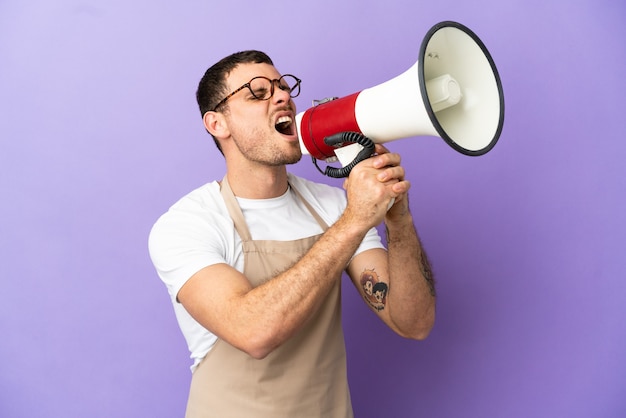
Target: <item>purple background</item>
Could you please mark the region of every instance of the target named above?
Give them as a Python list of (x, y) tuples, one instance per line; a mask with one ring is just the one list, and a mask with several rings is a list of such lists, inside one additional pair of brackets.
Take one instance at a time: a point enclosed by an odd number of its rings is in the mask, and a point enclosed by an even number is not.
[[(438, 321), (426, 342), (405, 341), (386, 330), (346, 285), (344, 313), (352, 394), (357, 417), (626, 417), (626, 284), (626, 172), (623, 161), (626, 150), (624, 99), (626, 92), (626, 6), (619, 0), (559, 1), (401, 1), (325, 0), (310, 2), (251, 1), (0, 0), (0, 241), (2, 296), (0, 307), (0, 417), (182, 417), (190, 378), (188, 353), (164, 287), (153, 270), (147, 254), (147, 235), (154, 220), (184, 193), (223, 174), (224, 164), (204, 130), (193, 98), (197, 82), (208, 65), (234, 50), (256, 48), (269, 52), (281, 72), (291, 72), (303, 79), (303, 92), (295, 103), (304, 111), (313, 99), (346, 95), (397, 76), (416, 61), (421, 40), (431, 26), (442, 20), (457, 20), (474, 30), (489, 48), (502, 77), (506, 101), (506, 122), (500, 141), (490, 154), (477, 158), (462, 156), (436, 138), (411, 138), (392, 143), (389, 148), (402, 153), (412, 185), (411, 197), (416, 223), (434, 265), (439, 289)], [(298, 174), (325, 182), (306, 159), (292, 169)]]

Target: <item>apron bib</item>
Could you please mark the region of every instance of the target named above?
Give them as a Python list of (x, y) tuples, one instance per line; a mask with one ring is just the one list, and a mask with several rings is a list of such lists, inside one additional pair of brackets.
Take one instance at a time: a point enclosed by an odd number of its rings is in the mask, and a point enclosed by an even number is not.
[[(345, 347), (341, 321), (341, 285), (338, 277), (336, 283), (320, 308), (295, 335), (263, 359), (257, 360), (219, 338), (193, 373), (187, 407), (186, 418), (223, 417), (268, 418), (293, 417), (339, 417), (344, 418), (353, 416), (347, 380)], [(255, 287), (294, 265), (310, 248), (319, 239), (319, 235), (292, 241), (282, 241), (252, 240), (241, 210), (225, 176), (221, 188), (223, 197), (237, 231), (242, 240), (244, 260), (244, 274)], [(329, 227), (295, 189), (291, 187), (325, 231)]]

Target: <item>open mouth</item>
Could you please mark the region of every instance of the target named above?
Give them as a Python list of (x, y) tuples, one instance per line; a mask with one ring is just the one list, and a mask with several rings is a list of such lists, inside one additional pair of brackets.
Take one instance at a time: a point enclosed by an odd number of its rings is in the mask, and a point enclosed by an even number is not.
[(295, 132), (293, 130), (294, 126), (293, 123), (293, 119), (289, 116), (283, 116), (279, 118), (278, 119), (275, 125), (275, 129), (280, 133), (284, 135), (291, 135)]

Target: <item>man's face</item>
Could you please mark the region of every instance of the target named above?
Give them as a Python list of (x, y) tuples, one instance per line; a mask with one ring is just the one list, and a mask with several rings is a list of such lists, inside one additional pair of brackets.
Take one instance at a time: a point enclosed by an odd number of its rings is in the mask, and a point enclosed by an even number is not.
[[(299, 144), (295, 121), (295, 105), (291, 99), (289, 92), (278, 88), (275, 83), (273, 96), (268, 100), (256, 100), (247, 87), (230, 98), (227, 103), (228, 109), (224, 113), (233, 140), (242, 155), (248, 160), (274, 166), (297, 163), (302, 155)], [(226, 80), (229, 92), (235, 90), (255, 77), (263, 76), (272, 80), (279, 79), (281, 75), (274, 67), (268, 64), (241, 64), (230, 73)]]

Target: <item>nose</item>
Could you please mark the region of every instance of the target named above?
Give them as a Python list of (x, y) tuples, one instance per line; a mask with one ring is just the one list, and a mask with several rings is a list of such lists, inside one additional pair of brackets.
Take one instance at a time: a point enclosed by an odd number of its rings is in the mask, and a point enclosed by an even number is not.
[(291, 97), (290, 95), (290, 91), (281, 89), (280, 87), (279, 80), (273, 80), (272, 82), (273, 84), (273, 88), (274, 92), (272, 98), (272, 100), (276, 103), (280, 103), (289, 101)]

